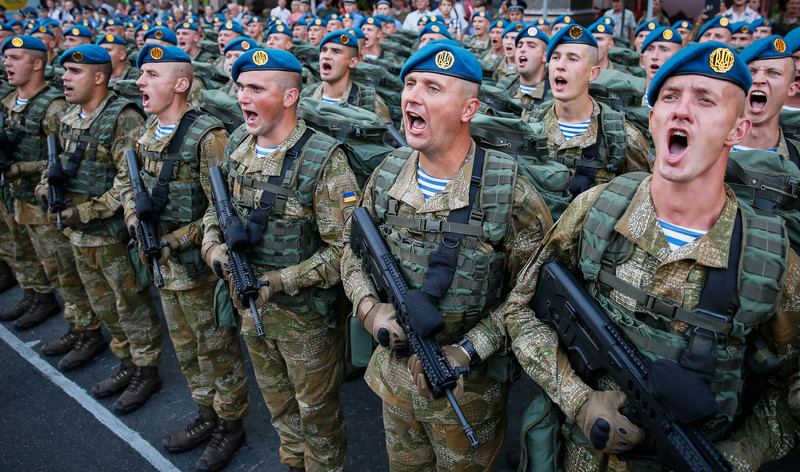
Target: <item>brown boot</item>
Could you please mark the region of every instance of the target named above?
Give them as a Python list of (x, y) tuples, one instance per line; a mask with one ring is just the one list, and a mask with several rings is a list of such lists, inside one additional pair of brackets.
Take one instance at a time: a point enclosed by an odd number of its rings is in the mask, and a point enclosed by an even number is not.
[(31, 289), (25, 289), (23, 297), (16, 305), (3, 309), (0, 313), (0, 321), (6, 322), (15, 320), (22, 316), (26, 312), (33, 302), (36, 295), (35, 291)]
[(18, 283), (9, 265), (4, 261), (0, 261), (0, 293), (4, 292), (14, 286)]
[(196, 464), (195, 470), (199, 472), (210, 472), (220, 470), (226, 466), (238, 448), (241, 447), (245, 440), (245, 434), (242, 424), (242, 420), (236, 420), (230, 421), (220, 418), (216, 428), (208, 445)]
[(108, 397), (117, 394), (125, 389), (129, 384), (134, 374), (136, 367), (133, 363), (130, 357), (120, 359), (119, 367), (107, 378), (94, 385), (91, 391), (92, 396), (99, 399)]
[(206, 440), (210, 439), (217, 425), (218, 417), (212, 406), (207, 406), (199, 405), (198, 412), (198, 416), (184, 429), (173, 433), (169, 435), (162, 440), (162, 445), (167, 452), (172, 453), (179, 453), (188, 451), (193, 449)]
[(289, 468), (289, 472), (305, 472), (305, 468), (303, 467), (296, 467), (290, 466)]
[(24, 314), (13, 323), (14, 330), (26, 330), (37, 326), (49, 318), (61, 312), (61, 307), (56, 298), (54, 293), (36, 293), (33, 303)]
[(136, 366), (133, 376), (126, 389), (112, 406), (113, 411), (119, 415), (124, 415), (134, 411), (145, 404), (148, 399), (162, 387), (162, 383), (158, 373), (158, 367), (140, 366)]
[(80, 336), (80, 332), (75, 327), (74, 323), (70, 323), (68, 331), (58, 339), (45, 344), (42, 349), (42, 353), (46, 356), (62, 355), (68, 353), (73, 347)]
[(80, 331), (80, 336), (73, 347), (58, 363), (58, 369), (63, 372), (71, 371), (85, 365), (97, 355), (105, 350), (109, 346), (100, 329)]

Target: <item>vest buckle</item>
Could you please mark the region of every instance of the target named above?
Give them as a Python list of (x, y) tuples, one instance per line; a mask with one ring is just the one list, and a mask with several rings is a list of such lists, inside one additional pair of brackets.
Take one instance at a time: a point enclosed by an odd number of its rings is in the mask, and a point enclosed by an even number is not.
[(433, 232), (440, 233), (442, 232), (443, 224), (443, 220), (423, 219), (419, 219), (417, 222), (417, 227), (418, 231), (425, 232)]

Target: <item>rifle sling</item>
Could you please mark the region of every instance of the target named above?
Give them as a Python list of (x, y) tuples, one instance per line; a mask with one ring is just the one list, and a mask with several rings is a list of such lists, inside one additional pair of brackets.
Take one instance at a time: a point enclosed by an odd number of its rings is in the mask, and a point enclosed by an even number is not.
[[(78, 144), (73, 152), (69, 156), (67, 160), (67, 166), (63, 169), (64, 181), (64, 187), (66, 187), (70, 179), (75, 176), (79, 168), (89, 146), (96, 148), (99, 142), (97, 138), (91, 136), (91, 126), (79, 134), (70, 135), (69, 139), (78, 141)], [(97, 119), (104, 113), (113, 102), (117, 100), (118, 96), (112, 94), (107, 101)]]
[[(153, 189), (151, 197), (155, 219), (166, 207), (168, 200), (169, 184), (175, 170), (176, 164), (180, 163), (181, 157), (177, 159), (164, 159), (162, 167), (159, 173), (156, 185)], [(177, 156), (183, 144), (185, 136), (188, 130), (198, 117), (198, 113), (192, 109), (183, 115), (171, 140), (166, 151), (168, 156)]]

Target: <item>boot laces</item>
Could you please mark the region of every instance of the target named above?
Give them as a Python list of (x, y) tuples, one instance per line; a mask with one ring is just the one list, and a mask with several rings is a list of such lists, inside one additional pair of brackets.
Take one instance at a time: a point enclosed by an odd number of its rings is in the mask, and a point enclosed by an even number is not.
[(196, 417), (184, 430), (187, 436), (192, 436), (196, 434), (200, 431), (210, 423), (208, 420), (200, 417)]
[(133, 393), (138, 393), (142, 387), (144, 383), (144, 377), (140, 370), (137, 369), (134, 374), (127, 388), (127, 390)]
[(219, 450), (223, 448), (230, 436), (230, 433), (227, 428), (224, 427), (224, 422), (221, 421), (217, 427), (212, 434), (212, 437), (208, 446), (208, 448)]

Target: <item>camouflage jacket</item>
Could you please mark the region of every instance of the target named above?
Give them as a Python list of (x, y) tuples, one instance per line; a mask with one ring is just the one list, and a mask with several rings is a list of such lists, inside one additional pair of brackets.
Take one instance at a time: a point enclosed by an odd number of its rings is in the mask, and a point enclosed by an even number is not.
[[(552, 93), (549, 87), (547, 73), (537, 87), (532, 92), (523, 94), (520, 88), (520, 78), (519, 74), (513, 74), (505, 77), (498, 85), (498, 87), (504, 88), (509, 97), (519, 100), (525, 106), (535, 105), (550, 99), (552, 99)], [(524, 109), (521, 115), (521, 119), (526, 122), (530, 121), (531, 113), (531, 109)]]
[[(325, 163), (320, 177), (314, 188), (312, 205), (304, 206), (294, 197), (289, 197), (286, 201), (283, 212), (283, 219), (316, 219), (318, 233), (324, 245), (309, 258), (298, 264), (279, 270), (285, 294), (296, 295), (305, 287), (330, 288), (340, 283), (340, 259), (344, 245), (343, 233), (345, 221), (358, 202), (360, 195), (355, 177), (343, 152), (337, 146)], [(298, 313), (289, 310), (274, 302), (268, 302), (259, 310), (265, 330), (270, 338), (295, 342), (304, 342), (327, 331), (331, 319), (312, 312)], [(285, 154), (301, 137), (307, 128), (303, 119), (298, 119), (297, 126), (282, 145), (265, 159), (257, 159), (255, 148), (255, 137), (249, 135), (226, 160), (222, 167), (223, 175), (227, 176), (232, 161), (246, 166), (246, 175), (261, 181), (280, 174)], [(203, 221), (204, 233), (203, 242), (224, 243), (224, 238), (220, 230), (216, 212), (210, 204)], [(235, 182), (229, 183), (228, 193), (232, 200), (242, 199), (244, 187)], [(254, 265), (255, 277), (263, 276), (268, 270), (266, 266)], [(356, 200), (345, 202), (345, 194), (355, 192)], [(251, 316), (250, 310), (240, 312), (241, 317)], [(261, 191), (257, 191), (260, 199)]]
[[(512, 208), (508, 233), (500, 249), (486, 243), (483, 237), (478, 239), (478, 249), (490, 253), (502, 251), (507, 255), (507, 280), (514, 280), (521, 267), (536, 250), (545, 233), (552, 225), (552, 218), (542, 198), (527, 179), (517, 177), (513, 187)], [(416, 180), (420, 152), (414, 151), (400, 172), (388, 194), (399, 201), (397, 216), (405, 218), (429, 218), (439, 220), (446, 219), (450, 211), (467, 206), (470, 180), (474, 161), (475, 147), (474, 141), (461, 168), (443, 191), (425, 200)], [(373, 356), (365, 378), (372, 389), (385, 401), (399, 407), (414, 410), (415, 417), (420, 420), (441, 423), (457, 423), (455, 416), (446, 399), (429, 402), (418, 396), (405, 359), (398, 359), (390, 349), (378, 346)], [(485, 360), (495, 353), (504, 354), (508, 347), (502, 323), (488, 317), (489, 308), (475, 327), (462, 333), (463, 323), (446, 323), (445, 330), (437, 337), (441, 343), (450, 343), (463, 335), (472, 342), (481, 359)], [(496, 382), (488, 380), (485, 375), (476, 374), (466, 378), (463, 404), (473, 401), (483, 402), (484, 408), (464, 408), (469, 421), (481, 421), (499, 412), (495, 408), (499, 393)], [(342, 278), (347, 295), (356, 307), (367, 296), (378, 297), (374, 286), (366, 274), (361, 259), (353, 254), (350, 245), (346, 244), (342, 259)], [(362, 204), (375, 220), (376, 172), (366, 184)], [(395, 228), (411, 239), (416, 239), (410, 228)], [(442, 313), (445, 319), (460, 320), (463, 314)], [(349, 241), (349, 229), (345, 234), (345, 241)], [(439, 234), (436, 239), (437, 244), (443, 235)]]
[[(366, 104), (362, 104), (362, 89), (367, 86), (358, 83), (359, 91), (356, 101), (353, 105), (363, 108), (374, 113), (386, 123), (392, 122), (387, 105), (374, 88), (373, 93), (374, 98), (371, 106), (366, 106)], [(323, 90), (323, 81), (303, 88), (302, 96), (312, 98), (316, 100), (322, 100)], [(341, 99), (346, 100), (350, 95), (353, 83), (351, 80), (343, 93)]]
[(483, 58), (491, 46), (491, 42), (488, 37), (483, 41), (479, 41), (475, 35), (466, 38), (463, 42), (463, 47), (468, 50), (479, 59)]

